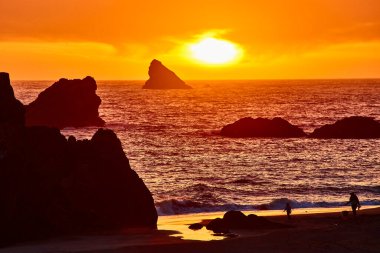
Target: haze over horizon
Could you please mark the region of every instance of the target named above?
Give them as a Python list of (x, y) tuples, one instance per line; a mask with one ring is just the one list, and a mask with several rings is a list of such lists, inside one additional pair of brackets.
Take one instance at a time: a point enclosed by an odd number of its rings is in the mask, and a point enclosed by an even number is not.
[[(54, 80), (61, 77), (78, 78), (88, 75), (94, 76), (98, 80), (146, 80), (150, 61), (155, 57), (185, 80), (238, 79), (318, 79), (341, 78), (380, 78), (380, 2), (375, 0), (353, 1), (330, 0), (292, 1), (284, 2), (271, 0), (263, 2), (248, 3), (242, 0), (231, 2), (226, 0), (214, 1), (209, 0), (186, 3), (167, 0), (132, 3), (119, 0), (101, 1), (57, 1), (17, 0), (11, 1), (0, 0), (0, 33), (1, 71), (9, 72), (14, 80)], [(189, 50), (201, 44), (202, 40), (212, 38), (228, 44), (220, 44), (220, 50), (205, 56), (210, 47), (198, 48), (196, 52)], [(209, 58), (227, 50), (231, 49), (230, 55), (221, 58), (219, 62), (212, 62)], [(200, 53), (202, 57), (195, 57)]]

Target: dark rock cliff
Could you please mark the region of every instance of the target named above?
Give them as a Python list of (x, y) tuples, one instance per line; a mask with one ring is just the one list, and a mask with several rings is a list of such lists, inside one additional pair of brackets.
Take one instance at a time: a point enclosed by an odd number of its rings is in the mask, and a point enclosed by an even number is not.
[(30, 127), (25, 127), (23, 122), (24, 108), (20, 102), (16, 100), (6, 74), (0, 73), (0, 235), (0, 245), (24, 240), (37, 239), (58, 235), (84, 233), (135, 227), (156, 228), (157, 215), (152, 196), (148, 189), (135, 171), (131, 169), (128, 159), (125, 155), (120, 141), (114, 132), (104, 129), (99, 129), (90, 140), (77, 140), (73, 137), (65, 138), (58, 129), (38, 126)]

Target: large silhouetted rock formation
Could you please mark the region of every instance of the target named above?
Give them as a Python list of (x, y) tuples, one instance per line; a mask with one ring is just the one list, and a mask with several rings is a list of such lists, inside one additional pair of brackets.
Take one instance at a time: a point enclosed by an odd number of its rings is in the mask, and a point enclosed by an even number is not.
[(23, 104), (15, 98), (12, 86), (11, 87), (9, 75), (10, 74), (6, 73), (0, 72), (0, 158), (10, 154), (17, 149), (20, 143), (21, 139), (21, 134), (24, 127), (24, 112), (25, 112)]
[(77, 141), (73, 138), (65, 139), (58, 129), (43, 127), (30, 127), (25, 129), (25, 137), (22, 150), (16, 158), (0, 160), (0, 241), (9, 241), (43, 237), (62, 234), (81, 233), (104, 230), (120, 229), (130, 227), (147, 227), (156, 228), (157, 215), (152, 196), (143, 182), (131, 168), (118, 139), (111, 130), (98, 130), (91, 140)]
[(212, 231), (216, 233), (228, 233), (232, 229), (247, 229), (251, 230), (270, 229), (274, 229), (289, 228), (290, 226), (284, 224), (272, 222), (263, 217), (261, 217), (251, 214), (247, 216), (239, 211), (229, 211), (224, 214), (223, 218), (217, 218), (209, 222), (206, 226), (207, 229)]
[[(23, 126), (23, 105), (15, 99), (6, 74), (0, 74), (0, 138), (1, 142), (0, 159), (0, 244), (30, 239), (42, 238), (56, 235), (91, 232), (136, 227), (156, 228), (157, 215), (152, 196), (144, 183), (130, 166), (128, 160), (123, 151), (121, 143), (114, 132), (110, 130), (99, 129), (90, 140), (77, 140), (73, 137), (65, 138), (58, 129), (40, 126), (28, 127)], [(18, 129), (9, 134), (9, 129)], [(3, 140), (9, 140), (10, 146)]]
[(61, 129), (67, 127), (103, 126), (104, 122), (99, 116), (98, 109), (101, 103), (101, 99), (96, 94), (97, 85), (95, 81), (92, 77), (87, 77), (82, 80), (78, 79), (71, 80), (65, 79), (61, 79), (39, 94), (37, 99), (27, 106), (26, 117), (26, 126), (43, 126), (56, 127)]
[(314, 130), (310, 135), (310, 137), (315, 138), (326, 138), (349, 139), (359, 139), (380, 138), (380, 123), (372, 118), (368, 117), (356, 116), (351, 116), (353, 117), (344, 118), (335, 122), (334, 124), (328, 124)]
[(11, 87), (9, 75), (8, 73), (0, 72), (0, 124), (9, 124), (24, 125), (24, 107), (22, 103), (15, 98), (12, 86)]
[(227, 125), (222, 128), (221, 133), (222, 136), (235, 137), (259, 137), (266, 138), (264, 137), (273, 138), (287, 138), (302, 137), (306, 135), (303, 130), (298, 127), (291, 124), (287, 121), (281, 118), (273, 118), (272, 120), (263, 118), (258, 118), (254, 119), (250, 117), (246, 117), (238, 120), (232, 124)]
[(146, 82), (144, 86), (142, 87), (145, 89), (191, 89), (191, 87), (185, 84), (185, 82), (180, 79), (175, 73), (167, 68), (159, 61), (154, 59), (151, 63), (149, 68), (149, 72), (148, 73), (150, 78)]

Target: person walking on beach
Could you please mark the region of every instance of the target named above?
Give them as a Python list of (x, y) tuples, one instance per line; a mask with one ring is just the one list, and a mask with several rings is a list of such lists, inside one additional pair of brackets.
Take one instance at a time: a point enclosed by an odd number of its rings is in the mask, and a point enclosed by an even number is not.
[(361, 206), (359, 200), (357, 196), (354, 192), (351, 192), (350, 194), (350, 198), (348, 202), (347, 203), (347, 204), (351, 203), (351, 205), (352, 211), (354, 216), (356, 216), (356, 209), (358, 209), (359, 210)]
[(291, 220), (290, 215), (292, 211), (292, 209), (289, 202), (287, 202), (285, 207), (284, 211), (286, 211), (288, 219), (290, 220), (290, 218)]

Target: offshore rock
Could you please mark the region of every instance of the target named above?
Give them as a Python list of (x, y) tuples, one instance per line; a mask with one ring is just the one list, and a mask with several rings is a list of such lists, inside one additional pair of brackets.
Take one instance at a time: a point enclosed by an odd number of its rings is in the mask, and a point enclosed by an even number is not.
[(191, 89), (191, 87), (190, 86), (185, 84), (185, 82), (180, 79), (174, 72), (170, 70), (166, 67), (159, 61), (155, 59), (151, 62), (148, 73), (150, 78), (146, 82), (144, 86), (143, 85), (143, 89)]
[(26, 126), (44, 126), (60, 128), (70, 127), (103, 126), (105, 122), (99, 117), (98, 109), (101, 103), (100, 97), (96, 95), (97, 84), (92, 77), (87, 77), (82, 80), (78, 79), (71, 80), (65, 79), (61, 79), (39, 94), (36, 100), (29, 104), (26, 108)]
[(232, 124), (229, 124), (223, 127), (220, 134), (223, 136), (232, 137), (249, 137), (272, 138), (289, 138), (302, 137), (307, 136), (302, 129), (289, 123), (289, 122), (281, 118), (276, 117), (271, 120), (263, 118), (258, 118), (254, 119), (250, 117), (246, 117), (238, 120)]
[(361, 139), (380, 138), (380, 123), (372, 118), (368, 117), (356, 116), (352, 116), (337, 121), (333, 124), (328, 124), (314, 130), (310, 135), (311, 138), (320, 138), (329, 139), (333, 138), (338, 139)]

